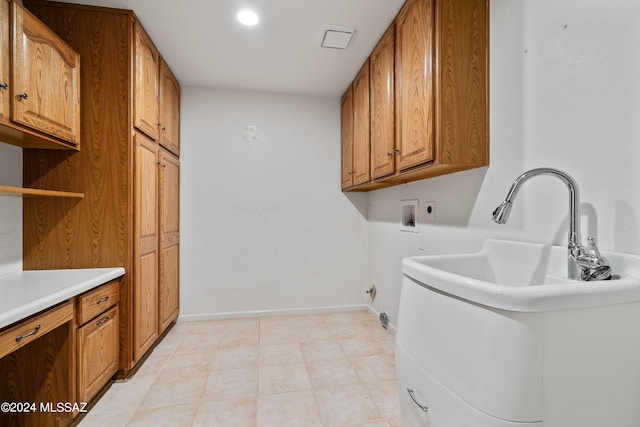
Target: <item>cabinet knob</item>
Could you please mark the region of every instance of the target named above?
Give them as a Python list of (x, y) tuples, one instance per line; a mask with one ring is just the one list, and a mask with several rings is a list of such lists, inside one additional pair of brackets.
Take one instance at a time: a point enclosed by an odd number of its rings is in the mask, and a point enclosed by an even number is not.
[(390, 158), (394, 157), (393, 156), (393, 153), (391, 152), (387, 152), (387, 156)]
[(396, 148), (395, 150), (394, 148), (394, 152), (398, 154), (400, 154), (400, 150)]
[(0, 85), (0, 89), (7, 90), (8, 90), (8, 84), (6, 82), (2, 82)]
[(28, 95), (25, 91), (24, 93), (19, 94), (19, 97), (24, 100), (27, 100), (28, 99)]

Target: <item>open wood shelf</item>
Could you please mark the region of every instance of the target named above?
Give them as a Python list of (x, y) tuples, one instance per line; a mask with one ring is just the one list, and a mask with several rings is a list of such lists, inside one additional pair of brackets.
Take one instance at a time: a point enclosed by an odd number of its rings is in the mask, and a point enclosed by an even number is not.
[(5, 186), (0, 185), (0, 196), (30, 197), (58, 197), (77, 198), (81, 199), (84, 198), (84, 194), (80, 193), (60, 191), (37, 189), (26, 188)]

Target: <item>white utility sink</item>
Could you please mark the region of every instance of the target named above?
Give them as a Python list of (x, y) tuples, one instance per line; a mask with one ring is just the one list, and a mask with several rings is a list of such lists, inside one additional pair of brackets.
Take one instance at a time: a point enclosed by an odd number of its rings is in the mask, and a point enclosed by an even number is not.
[(403, 260), (403, 274), (396, 342), (396, 365), (403, 421), (403, 426), (454, 427), (599, 427), (603, 426), (632, 427), (640, 426), (640, 272), (640, 256), (615, 253), (603, 253), (610, 263), (614, 276), (610, 281), (578, 281), (567, 278), (567, 248), (540, 244), (488, 240), (478, 253), (413, 257)]
[(473, 302), (500, 309), (527, 312), (569, 309), (636, 301), (640, 301), (640, 256), (618, 253), (602, 253), (610, 262), (615, 277), (610, 280), (584, 282), (567, 278), (567, 248), (533, 243), (495, 240), (487, 240), (479, 252), (471, 254), (440, 255), (412, 257), (403, 260), (403, 273), (424, 285)]

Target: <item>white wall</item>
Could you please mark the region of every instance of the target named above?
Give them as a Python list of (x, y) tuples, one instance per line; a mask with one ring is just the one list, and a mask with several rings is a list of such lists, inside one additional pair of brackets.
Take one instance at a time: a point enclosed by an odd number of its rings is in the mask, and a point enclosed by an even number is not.
[[(347, 306), (367, 303), (363, 291), (367, 273), (367, 251), (366, 194), (344, 195), (340, 192), (340, 105), (336, 99), (185, 87), (181, 94), (181, 317), (208, 317), (256, 311), (289, 310)], [(246, 126), (256, 126), (256, 141), (245, 137)]]
[[(508, 225), (498, 226), (491, 221), (490, 213), (504, 198), (512, 182), (520, 173), (535, 167), (549, 166), (564, 170), (574, 177), (581, 188), (582, 237), (595, 236), (602, 250), (640, 253), (640, 27), (640, 2), (633, 0), (600, 1), (596, 0), (491, 0), (491, 167), (446, 176), (369, 193), (369, 281), (380, 289), (373, 308), (389, 311), (392, 323), (396, 321), (401, 279), (401, 259), (406, 256), (478, 250), (484, 238), (497, 237), (566, 245), (568, 229), (568, 193), (561, 181), (547, 176), (535, 178), (524, 185), (517, 198)], [(436, 220), (420, 217), (419, 230), (425, 237), (425, 251), (418, 250), (417, 235), (399, 231), (400, 200), (419, 198), (421, 211), (425, 201), (436, 201)]]
[[(0, 275), (22, 270), (22, 199), (19, 197), (4, 197), (0, 196)], [(0, 185), (17, 186), (22, 186), (22, 148), (0, 143)]]
[[(525, 170), (541, 166), (557, 167), (573, 175), (581, 187), (583, 236), (594, 235), (603, 250), (640, 253), (640, 31), (640, 3), (636, 0), (491, 0), (491, 166), (364, 194), (342, 194), (339, 190), (339, 100), (186, 87), (182, 91), (181, 314), (194, 317), (236, 312), (356, 305), (368, 301), (362, 290), (374, 282), (379, 292), (373, 308), (388, 311), (392, 322), (396, 320), (401, 277), (400, 261), (404, 256), (477, 250), (487, 236), (565, 244), (568, 224), (567, 191), (561, 182), (551, 177), (539, 177), (525, 184), (519, 195), (507, 226), (493, 225), (489, 215), (504, 197), (513, 179)], [(22, 202), (19, 198), (0, 197), (0, 274), (21, 269)], [(419, 217), (419, 232), (425, 236), (425, 250), (420, 251), (416, 234), (399, 231), (400, 200), (413, 199), (436, 201), (436, 220)], [(21, 185), (21, 149), (0, 143), (0, 184)], [(257, 126), (257, 141), (242, 138), (247, 125)]]

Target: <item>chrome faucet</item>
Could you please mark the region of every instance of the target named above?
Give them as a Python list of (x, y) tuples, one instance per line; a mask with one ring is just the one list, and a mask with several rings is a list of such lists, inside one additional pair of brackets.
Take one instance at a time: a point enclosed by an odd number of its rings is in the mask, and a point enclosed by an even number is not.
[(567, 185), (569, 192), (569, 224), (568, 247), (568, 277), (572, 279), (586, 281), (611, 279), (612, 275), (611, 269), (606, 259), (602, 257), (592, 237), (588, 238), (591, 249), (582, 245), (579, 227), (580, 214), (579, 209), (580, 202), (578, 186), (574, 179), (566, 173), (556, 169), (548, 168), (536, 168), (528, 171), (519, 176), (513, 183), (505, 199), (500, 206), (493, 211), (492, 217), (493, 221), (499, 224), (505, 224), (509, 216), (513, 202), (521, 186), (530, 178), (540, 175), (550, 175), (559, 178)]

